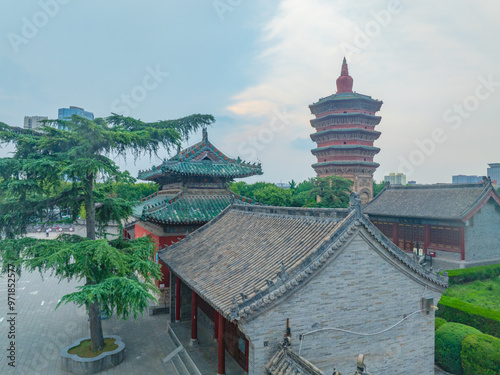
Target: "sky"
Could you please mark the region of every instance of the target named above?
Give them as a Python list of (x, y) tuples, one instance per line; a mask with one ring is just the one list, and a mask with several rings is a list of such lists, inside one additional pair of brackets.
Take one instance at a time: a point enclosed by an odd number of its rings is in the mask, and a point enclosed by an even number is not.
[[(228, 155), (252, 162), (261, 162), (264, 174), (244, 180), (276, 182), (301, 181), (314, 176), (311, 133), (309, 105), (336, 92), (335, 81), (339, 75), (343, 56), (347, 59), (355, 91), (383, 101), (378, 129), (383, 134), (374, 144), (382, 150), (374, 159), (380, 165), (374, 176), (378, 182), (389, 172), (401, 172), (419, 183), (451, 182), (452, 174), (486, 175), (487, 163), (500, 162), (500, 133), (498, 117), (500, 106), (500, 50), (498, 46), (500, 3), (495, 0), (462, 1), (348, 0), (187, 0), (183, 1), (133, 0), (46, 0), (34, 1), (0, 0), (0, 122), (22, 127), (24, 116), (38, 115), (56, 119), (58, 107), (80, 106), (102, 118), (116, 112), (149, 122), (179, 118), (195, 113), (212, 114), (217, 120), (209, 129), (209, 140)], [(136, 176), (138, 171), (160, 163), (167, 155), (163, 150), (159, 158), (145, 156), (138, 159), (117, 160), (120, 166)], [(199, 141), (202, 134), (193, 134), (186, 146)], [(7, 157), (12, 148), (3, 146), (0, 157)]]

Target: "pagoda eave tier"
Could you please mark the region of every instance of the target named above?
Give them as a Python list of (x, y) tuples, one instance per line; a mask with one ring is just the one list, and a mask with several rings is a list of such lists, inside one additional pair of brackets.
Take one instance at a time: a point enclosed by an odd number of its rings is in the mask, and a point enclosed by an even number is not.
[(315, 128), (323, 128), (331, 126), (344, 125), (359, 125), (363, 126), (367, 125), (371, 126), (375, 126), (379, 124), (381, 120), (381, 116), (376, 116), (363, 113), (340, 113), (336, 114), (331, 114), (327, 115), (314, 119), (310, 120), (311, 126)]
[(377, 140), (381, 136), (381, 132), (373, 130), (364, 129), (358, 128), (333, 128), (322, 131), (319, 131), (310, 135), (310, 137), (314, 142), (318, 143), (322, 143), (330, 141), (339, 140), (358, 140), (373, 141)]
[(357, 145), (329, 145), (331, 146), (321, 147), (311, 150), (312, 154), (316, 156), (339, 155), (344, 155), (349, 156), (354, 155), (373, 156), (380, 152), (380, 148), (375, 147), (371, 146)]
[(354, 161), (328, 161), (326, 162), (321, 162), (313, 164), (312, 167), (316, 169), (316, 168), (329, 167), (361, 167), (371, 169), (375, 169), (379, 167), (380, 166), (379, 164), (374, 162)]
[(313, 115), (319, 115), (326, 112), (342, 110), (365, 110), (373, 112), (379, 111), (383, 103), (384, 102), (371, 98), (370, 96), (356, 93), (337, 93), (321, 99), (317, 102), (310, 105), (309, 107)]
[(205, 176), (232, 179), (230, 178), (242, 178), (262, 174), (261, 166), (258, 164), (244, 164), (235, 162), (233, 163), (213, 163), (201, 161), (199, 162), (172, 162), (168, 161), (157, 167), (153, 167), (150, 171), (140, 171), (137, 178), (144, 180), (157, 180), (162, 177), (168, 178), (168, 175), (193, 176)]

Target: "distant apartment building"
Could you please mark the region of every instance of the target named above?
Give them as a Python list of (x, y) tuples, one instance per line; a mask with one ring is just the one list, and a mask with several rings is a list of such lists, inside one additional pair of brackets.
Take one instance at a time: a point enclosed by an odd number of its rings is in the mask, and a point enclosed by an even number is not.
[(491, 180), (492, 185), (496, 187), (500, 185), (500, 163), (488, 163), (489, 167), (487, 170), (487, 175)]
[(406, 185), (406, 175), (402, 173), (389, 173), (389, 175), (385, 176), (384, 177), (384, 182), (388, 182), (392, 185)]
[(452, 183), (454, 184), (473, 183), (478, 183), (482, 182), (483, 178), (484, 177), (473, 175), (454, 175), (456, 176), (452, 176)]
[(47, 120), (48, 118), (49, 117), (41, 116), (25, 116), (24, 119), (24, 128), (27, 129), (34, 129), (39, 128), (42, 124), (42, 120)]

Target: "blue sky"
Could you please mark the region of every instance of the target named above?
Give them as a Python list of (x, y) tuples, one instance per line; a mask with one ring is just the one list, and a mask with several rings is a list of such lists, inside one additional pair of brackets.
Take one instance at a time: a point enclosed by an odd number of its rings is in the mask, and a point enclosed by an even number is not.
[[(247, 0), (134, 1), (56, 0), (27, 1), (1, 0), (0, 27), (0, 121), (21, 127), (25, 115), (44, 115), (55, 119), (58, 107), (82, 106), (100, 118), (118, 110), (145, 121), (176, 118), (195, 113), (212, 113), (218, 120), (209, 131), (210, 140), (229, 155), (262, 162), (264, 175), (248, 181), (264, 180), (273, 182), (300, 181), (314, 176), (313, 163), (309, 104), (335, 92), (335, 81), (339, 74), (342, 57), (346, 55), (356, 91), (384, 101), (381, 112), (382, 120), (378, 128), (383, 133), (375, 145), (383, 149), (374, 159), (381, 164), (374, 177), (379, 181), (388, 172), (406, 172), (410, 179), (423, 183), (450, 182), (453, 174), (486, 174), (487, 163), (500, 162), (498, 115), (500, 95), (500, 53), (497, 42), (499, 5), (497, 1), (460, 2), (449, 0), (440, 1), (312, 0), (251, 1)], [(135, 162), (130, 158), (119, 164), (134, 173), (160, 161), (145, 156)], [(197, 142), (201, 135), (194, 135), (189, 143)], [(0, 155), (7, 155), (8, 149), (3, 148)]]

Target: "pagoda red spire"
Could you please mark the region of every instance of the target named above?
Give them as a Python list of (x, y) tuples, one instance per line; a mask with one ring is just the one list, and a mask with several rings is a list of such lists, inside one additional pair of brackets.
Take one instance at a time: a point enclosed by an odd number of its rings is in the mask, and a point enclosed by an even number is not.
[(349, 77), (348, 68), (345, 57), (344, 58), (341, 70), (341, 74), (336, 81), (337, 89), (337, 94), (340, 93), (352, 93), (353, 81), (352, 77), (350, 75)]

